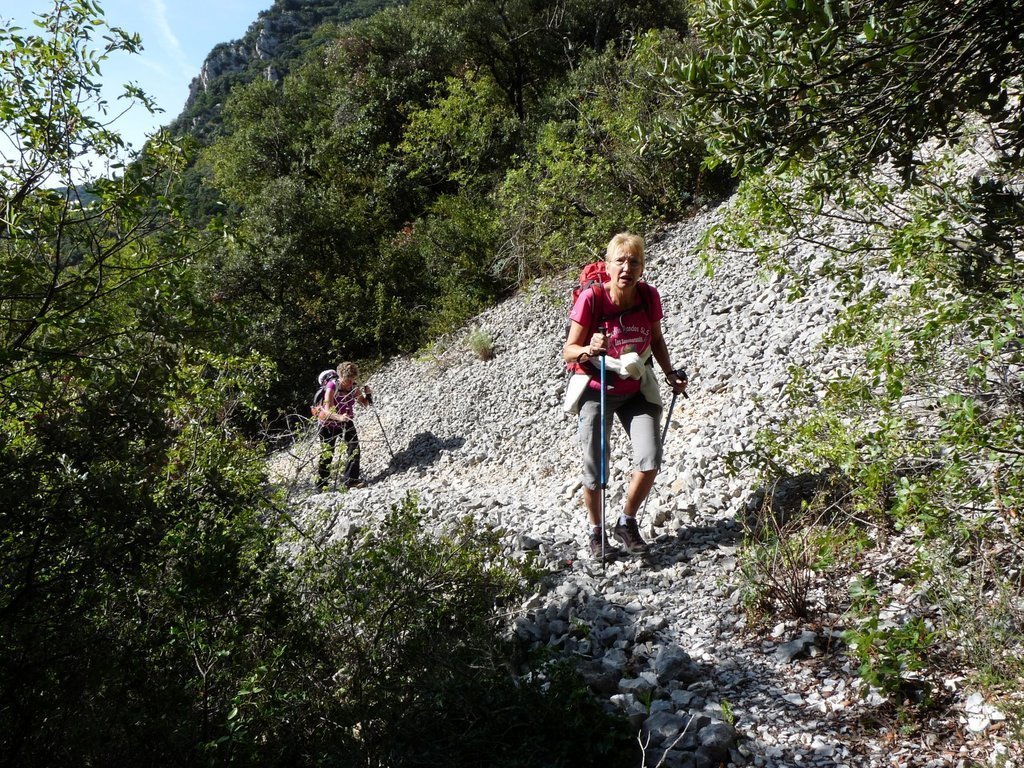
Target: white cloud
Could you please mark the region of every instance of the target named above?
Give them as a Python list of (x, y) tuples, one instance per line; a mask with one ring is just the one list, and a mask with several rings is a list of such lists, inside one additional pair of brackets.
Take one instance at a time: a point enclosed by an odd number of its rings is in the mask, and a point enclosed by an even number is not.
[(169, 57), (187, 77), (191, 77), (195, 68), (190, 62), (168, 19), (167, 7), (164, 0), (153, 0), (152, 10), (155, 22)]

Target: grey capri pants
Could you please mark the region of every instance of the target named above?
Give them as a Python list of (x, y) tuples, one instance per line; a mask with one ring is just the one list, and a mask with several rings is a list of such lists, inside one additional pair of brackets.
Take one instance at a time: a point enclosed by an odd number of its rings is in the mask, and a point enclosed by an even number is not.
[[(607, 482), (609, 464), (611, 427), (613, 423), (613, 416), (617, 415), (631, 442), (635, 470), (644, 471), (659, 469), (662, 459), (662, 448), (660, 438), (660, 421), (663, 407), (650, 403), (640, 392), (630, 395), (605, 395), (605, 478)], [(578, 426), (578, 437), (584, 458), (582, 483), (587, 489), (596, 490), (600, 483), (599, 470), (601, 437), (599, 428), (600, 414), (600, 392), (588, 389), (580, 399)]]

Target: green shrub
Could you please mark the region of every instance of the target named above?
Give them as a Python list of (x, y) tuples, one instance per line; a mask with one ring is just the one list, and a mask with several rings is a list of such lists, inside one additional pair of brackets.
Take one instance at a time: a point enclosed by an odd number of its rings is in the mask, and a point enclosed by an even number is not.
[[(858, 554), (866, 545), (863, 529), (849, 522), (844, 529), (836, 520), (845, 519), (840, 506), (828, 503), (830, 489), (818, 487), (810, 500), (789, 499), (795, 508), (788, 509), (772, 494), (767, 494), (765, 500), (747, 521), (744, 543), (740, 555), (740, 571), (743, 581), (744, 600), (751, 614), (758, 619), (770, 618), (780, 613), (798, 619), (814, 619), (816, 612), (836, 611), (846, 600), (833, 585), (838, 576), (849, 570)], [(825, 485), (821, 478), (815, 478), (816, 485)]]
[[(522, 599), (524, 582), (518, 568), (502, 557), (497, 536), (464, 523), (449, 535), (434, 537), (422, 531), (423, 515), (409, 499), (403, 506), (394, 508), (377, 530), (368, 530), (344, 542), (306, 549), (295, 564), (295, 597), (302, 614), (293, 618), (286, 640), (288, 651), (269, 672), (259, 694), (246, 709), (246, 742), (238, 747), (265, 756), (267, 744), (279, 744), (282, 764), (299, 744), (319, 764), (386, 766), (479, 765), (483, 755), (490, 766), (597, 765), (626, 744), (613, 724), (605, 723), (599, 706), (564, 669), (548, 675), (548, 688), (510, 675), (509, 661), (513, 654), (503, 622), (508, 606)], [(609, 727), (608, 736), (591, 740), (594, 727)]]
[(472, 330), (467, 338), (468, 346), (478, 359), (485, 361), (492, 359), (494, 355), (494, 344), (493, 337), (486, 331), (479, 328)]
[(930, 666), (936, 634), (923, 617), (912, 617), (900, 624), (885, 625), (876, 614), (862, 619), (856, 628), (846, 631), (843, 636), (856, 659), (860, 662), (858, 672), (863, 682), (896, 699), (899, 705), (907, 701), (913, 703), (927, 703), (932, 689), (931, 682), (918, 676), (918, 673)]

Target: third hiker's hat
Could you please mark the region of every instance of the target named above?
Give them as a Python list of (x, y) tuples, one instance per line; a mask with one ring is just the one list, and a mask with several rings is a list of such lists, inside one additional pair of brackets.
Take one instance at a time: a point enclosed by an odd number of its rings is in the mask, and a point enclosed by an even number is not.
[(321, 372), (318, 377), (318, 383), (322, 386), (329, 380), (337, 377), (338, 375), (336, 369), (328, 369)]

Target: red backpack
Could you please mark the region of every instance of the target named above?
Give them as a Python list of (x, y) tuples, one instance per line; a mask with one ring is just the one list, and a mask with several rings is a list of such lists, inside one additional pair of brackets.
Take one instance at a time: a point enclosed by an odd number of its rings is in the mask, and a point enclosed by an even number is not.
[[(609, 280), (605, 262), (601, 260), (585, 265), (581, 271), (577, 282), (573, 287), (570, 304), (570, 310), (584, 291), (593, 288), (597, 300), (603, 303), (604, 284)], [(593, 373), (594, 369), (589, 362), (583, 364), (575, 362), (566, 363), (569, 374), (583, 373), (588, 375)], [(649, 305), (650, 303), (646, 294), (648, 289), (645, 283), (639, 282), (638, 287), (640, 305), (645, 314), (650, 315)], [(598, 327), (608, 318), (603, 316), (598, 323)], [(571, 325), (571, 321), (566, 322), (566, 335)]]
[(603, 287), (604, 283), (608, 281), (608, 275), (605, 262), (602, 260), (588, 264), (584, 266), (579, 276), (579, 280), (572, 290), (570, 308), (575, 305), (576, 301), (583, 292), (596, 284)]

